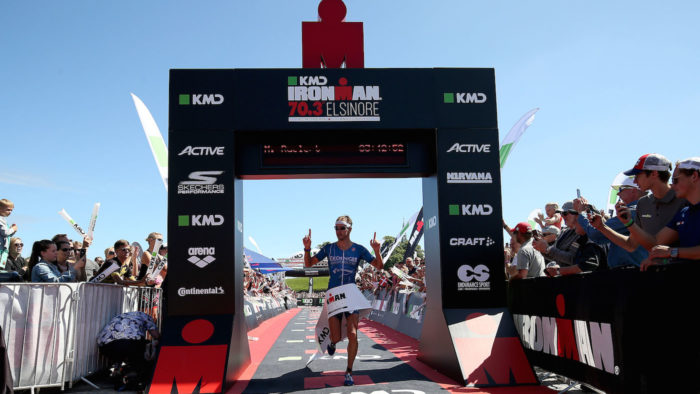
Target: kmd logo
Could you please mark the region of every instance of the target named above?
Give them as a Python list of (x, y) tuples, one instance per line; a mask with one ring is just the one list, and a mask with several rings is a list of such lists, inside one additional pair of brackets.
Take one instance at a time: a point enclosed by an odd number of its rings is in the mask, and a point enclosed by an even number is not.
[(189, 174), (189, 180), (179, 182), (178, 187), (177, 194), (224, 194), (224, 185), (216, 183), (218, 179), (217, 176), (223, 174), (223, 171), (196, 171)]
[(449, 242), (450, 246), (492, 246), (496, 242), (489, 237), (470, 237), (468, 238), (450, 238)]
[(179, 94), (179, 105), (221, 105), (224, 101), (224, 96), (220, 94)]
[(490, 153), (490, 149), (491, 145), (489, 144), (465, 144), (455, 143), (445, 152), (450, 153)]
[(203, 268), (212, 263), (216, 260), (215, 255), (215, 247), (192, 247), (188, 249), (188, 254), (190, 257), (186, 260), (200, 268)]
[(459, 204), (450, 204), (449, 207), (449, 216), (487, 216), (493, 214), (493, 209), (491, 205), (487, 204), (461, 204), (461, 210)]
[(478, 290), (490, 290), (490, 282), (488, 282), (490, 275), (489, 269), (486, 265), (480, 264), (475, 267), (466, 264), (459, 267), (457, 274), (458, 277), (461, 282), (458, 285), (458, 290), (462, 291), (463, 290), (469, 291)]
[(187, 146), (184, 150), (177, 155), (180, 156), (184, 155), (191, 156), (224, 156), (224, 146), (217, 147), (213, 147), (203, 146), (199, 147)]
[(486, 94), (478, 92), (476, 93), (463, 93), (443, 93), (443, 102), (451, 104), (453, 103), (464, 104), (469, 104), (473, 103), (478, 104), (484, 103), (488, 100)]
[(199, 226), (219, 226), (224, 223), (224, 219), (222, 215), (178, 215), (178, 227)]
[(492, 177), (490, 172), (447, 172), (447, 184), (490, 184), (493, 182)]

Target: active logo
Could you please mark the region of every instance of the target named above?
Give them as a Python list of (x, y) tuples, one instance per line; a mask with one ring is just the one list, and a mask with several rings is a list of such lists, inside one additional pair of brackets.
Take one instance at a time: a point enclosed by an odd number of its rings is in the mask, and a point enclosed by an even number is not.
[(471, 265), (463, 264), (457, 271), (457, 275), (460, 281), (458, 284), (458, 290), (461, 291), (486, 290), (490, 290), (490, 282), (488, 281), (490, 277), (490, 271), (487, 265), (481, 264), (472, 267)]
[(189, 174), (189, 180), (181, 181), (178, 185), (177, 194), (224, 194), (224, 184), (217, 183), (219, 175), (223, 174), (223, 171), (196, 171)]
[(189, 247), (188, 252), (189, 258), (186, 260), (200, 268), (203, 268), (214, 262), (216, 260), (215, 255), (215, 247)]
[(455, 143), (445, 152), (450, 153), (490, 153), (491, 144), (467, 144)]
[(289, 110), (288, 121), (295, 122), (380, 121), (379, 108), (379, 102), (383, 99), (380, 95), (380, 87), (376, 85), (348, 85), (348, 80), (344, 77), (339, 78), (336, 85), (330, 85), (327, 76), (288, 76), (287, 82)]
[(450, 204), (449, 207), (449, 216), (490, 216), (493, 212), (493, 207), (489, 204)]
[(464, 238), (460, 237), (458, 238), (450, 238), (449, 242), (450, 246), (485, 246), (489, 247), (495, 244), (495, 241), (489, 237), (468, 237)]
[(203, 146), (188, 146), (182, 150), (178, 155), (179, 156), (185, 155), (190, 156), (223, 156), (225, 147), (221, 146), (217, 147)]
[(224, 96), (220, 94), (179, 94), (179, 105), (221, 105), (224, 101)]
[(492, 177), (490, 172), (447, 172), (447, 184), (490, 184), (493, 182)]
[(217, 286), (218, 287), (204, 288), (178, 288), (178, 296), (182, 297), (190, 295), (221, 295), (225, 294), (223, 287)]
[(221, 226), (224, 222), (224, 217), (221, 215), (178, 215), (178, 226), (181, 227), (197, 226), (201, 227), (206, 226)]
[(479, 104), (484, 103), (488, 100), (486, 94), (480, 92), (472, 93), (468, 93), (465, 92), (461, 93), (443, 93), (443, 102), (446, 103), (451, 104), (455, 103), (460, 104)]

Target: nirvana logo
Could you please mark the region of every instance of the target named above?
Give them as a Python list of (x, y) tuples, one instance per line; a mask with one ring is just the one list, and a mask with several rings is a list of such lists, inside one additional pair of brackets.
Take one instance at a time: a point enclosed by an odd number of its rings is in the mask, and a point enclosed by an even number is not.
[(565, 319), (565, 299), (560, 293), (556, 298), (556, 306), (559, 317), (532, 316), (515, 314), (516, 327), (521, 337), (524, 348), (575, 361), (615, 375), (621, 373), (615, 362), (614, 347), (614, 338), (612, 334), (612, 327), (610, 323)]
[(288, 76), (287, 82), (288, 88), (289, 122), (380, 121), (379, 108), (379, 103), (382, 99), (380, 95), (380, 88), (376, 85), (348, 85), (348, 80), (343, 77), (339, 78), (336, 85), (330, 85), (327, 76)]

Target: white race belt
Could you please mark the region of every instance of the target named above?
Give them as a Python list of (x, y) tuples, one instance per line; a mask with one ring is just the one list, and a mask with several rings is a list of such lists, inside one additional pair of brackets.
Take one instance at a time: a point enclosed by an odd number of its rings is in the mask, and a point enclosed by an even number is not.
[(333, 288), (326, 291), (325, 305), (327, 305), (328, 317), (330, 317), (343, 312), (352, 312), (361, 310), (371, 308), (371, 304), (362, 294), (354, 283), (348, 284)]

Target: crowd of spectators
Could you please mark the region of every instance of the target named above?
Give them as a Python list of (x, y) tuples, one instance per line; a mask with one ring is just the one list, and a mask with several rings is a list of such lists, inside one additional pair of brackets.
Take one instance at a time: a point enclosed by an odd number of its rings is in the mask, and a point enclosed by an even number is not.
[(585, 197), (580, 196), (559, 206), (555, 203), (545, 205), (546, 219), (543, 214), (533, 220), (541, 227), (536, 229), (527, 222), (522, 222), (511, 228), (504, 223), (504, 229), (511, 234), (511, 239), (504, 252), (507, 277), (511, 280), (545, 276), (556, 276), (611, 269), (635, 267), (645, 271), (651, 266), (689, 260), (700, 260), (700, 157), (693, 157), (675, 163), (675, 170), (670, 160), (659, 154), (645, 154), (639, 158), (633, 168), (624, 172), (627, 177), (620, 184), (614, 185), (619, 199), (615, 206), (615, 216), (610, 217), (590, 204)]
[(284, 280), (280, 280), (271, 275), (266, 275), (252, 269), (246, 267), (244, 270), (244, 287), (245, 291), (244, 295), (251, 297), (269, 296), (278, 298), (293, 294), (293, 290), (289, 288)]

